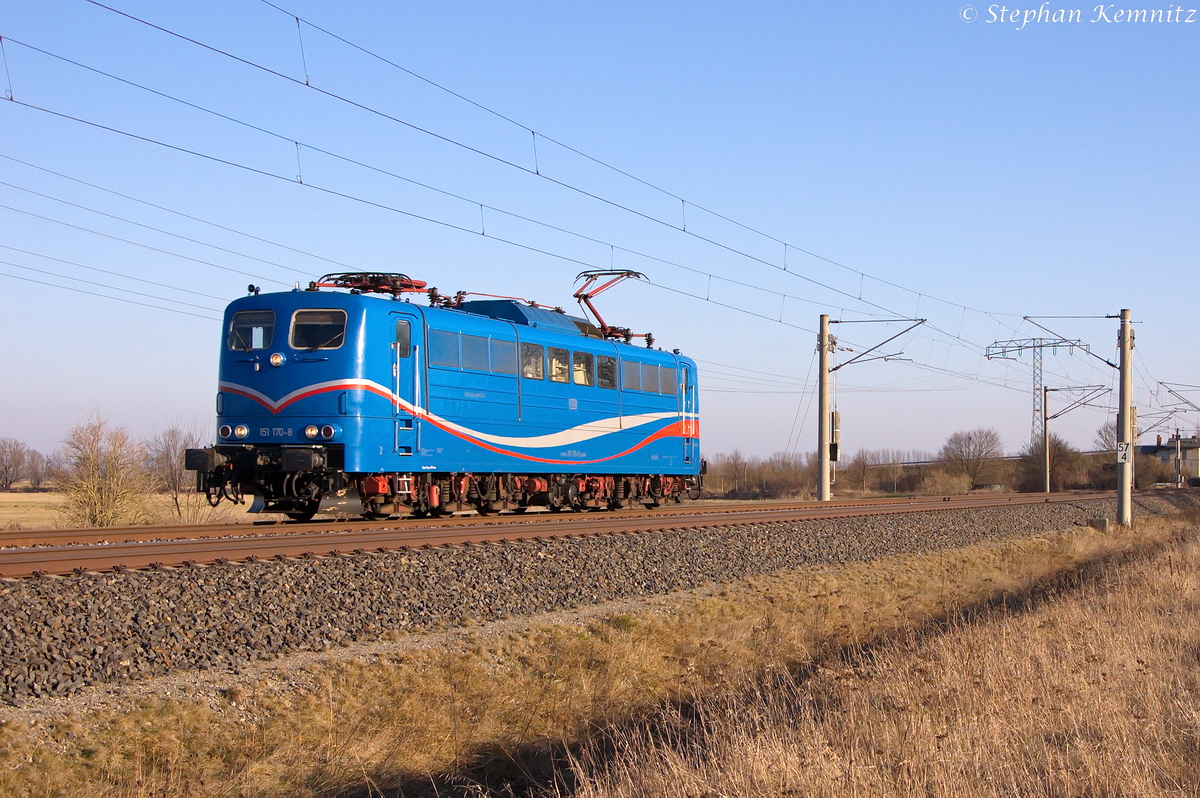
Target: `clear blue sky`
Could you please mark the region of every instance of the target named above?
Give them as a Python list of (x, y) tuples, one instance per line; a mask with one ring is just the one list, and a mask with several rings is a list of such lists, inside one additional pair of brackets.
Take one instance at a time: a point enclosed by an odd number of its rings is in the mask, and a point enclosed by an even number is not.
[[(935, 450), (954, 430), (993, 425), (1014, 453), (1029, 439), (1030, 359), (988, 362), (980, 352), (994, 340), (1044, 335), (1022, 315), (1106, 315), (1131, 307), (1137, 322), (1139, 405), (1144, 419), (1174, 401), (1157, 382), (1200, 385), (1196, 304), (1200, 222), (1200, 21), (1096, 22), (1095, 6), (1047, 6), (1047, 21), (998, 22), (999, 6), (980, 5), (971, 23), (960, 3), (341, 3), (277, 0), (287, 15), (258, 0), (171, 3), (111, 0), (116, 9), (289, 76), (289, 82), (82, 0), (4, 1), (0, 13), (7, 73), (0, 80), (17, 101), (269, 173), (274, 178), (0, 100), (0, 293), (3, 299), (0, 432), (46, 452), (92, 410), (142, 436), (173, 422), (212, 427), (220, 309), (252, 282), (272, 291), (340, 269), (402, 271), (437, 286), (567, 304), (580, 263), (638, 269), (651, 283), (622, 285), (600, 299), (609, 321), (642, 330), (701, 361), (706, 453), (814, 448), (815, 428), (808, 386), (817, 318), (926, 317), (930, 324), (886, 347), (907, 360), (852, 365), (837, 375), (844, 447)], [(1114, 384), (1112, 369), (1086, 354), (1046, 354), (1046, 385)], [(1102, 319), (1042, 322), (1114, 360), (1116, 324)], [(1083, 409), (1053, 422), (1053, 429), (1086, 448), (1107, 411)], [(318, 31), (314, 24), (520, 123), (513, 125)], [(29, 49), (29, 45), (278, 134), (274, 137)], [(857, 352), (903, 327), (867, 323), (838, 328), (842, 343)], [(478, 232), (480, 211), (479, 202), (596, 239), (598, 244), (490, 210), (482, 214), (489, 238), (397, 213), (394, 208)], [(536, 157), (530, 128), (667, 191), (656, 191), (538, 137)], [(314, 147), (469, 199), (458, 200), (319, 152)], [(1048, 22), (1058, 8), (1080, 9), (1079, 22)], [(399, 123), (304, 86), (309, 84), (409, 124)], [(149, 307), (73, 292), (28, 279), (143, 303)], [(705, 207), (771, 236), (742, 229), (696, 208)], [(410, 126), (414, 125), (495, 157), (485, 157)], [(1169, 423), (1194, 430), (1195, 412)]]

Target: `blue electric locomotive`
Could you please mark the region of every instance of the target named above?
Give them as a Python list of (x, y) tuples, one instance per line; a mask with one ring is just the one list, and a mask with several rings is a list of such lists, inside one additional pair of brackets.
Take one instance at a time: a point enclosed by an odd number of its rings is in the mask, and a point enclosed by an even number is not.
[[(630, 332), (518, 300), (447, 298), (402, 275), (348, 274), (326, 276), (304, 290), (260, 295), (256, 291), (230, 304), (225, 314), (217, 400), (218, 443), (212, 448), (188, 450), (185, 461), (211, 502), (252, 500), (251, 512), (279, 512), (302, 521), (323, 510), (379, 517), (397, 514), (436, 515), (472, 508), (482, 513), (542, 506), (555, 510), (651, 505), (699, 493), (701, 474), (698, 393), (695, 362), (677, 353), (632, 346)], [(400, 300), (403, 293), (429, 293), (429, 308)]]

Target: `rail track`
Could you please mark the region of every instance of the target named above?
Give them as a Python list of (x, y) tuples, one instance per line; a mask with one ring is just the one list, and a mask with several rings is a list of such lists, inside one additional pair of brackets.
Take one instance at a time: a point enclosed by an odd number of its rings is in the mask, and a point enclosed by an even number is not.
[(827, 503), (805, 502), (776, 502), (684, 505), (653, 510), (603, 513), (534, 513), (494, 516), (462, 516), (425, 520), (351, 521), (264, 525), (230, 524), (0, 532), (0, 568), (0, 578), (17, 578), (145, 568), (192, 567), (203, 564), (342, 555), (409, 548), (509, 543), (521, 540), (634, 533), (660, 530), (978, 508), (1113, 498), (1112, 492), (874, 499)]

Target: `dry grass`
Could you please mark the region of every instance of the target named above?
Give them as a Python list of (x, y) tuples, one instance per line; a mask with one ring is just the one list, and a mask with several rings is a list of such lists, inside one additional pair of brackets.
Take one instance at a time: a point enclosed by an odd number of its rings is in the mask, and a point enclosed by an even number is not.
[[(224, 502), (216, 508), (209, 508), (204, 495), (192, 493), (182, 497), (182, 513), (177, 512), (173, 498), (165, 494), (151, 494), (145, 498), (140, 521), (149, 524), (198, 523), (245, 523), (282, 517), (270, 514), (249, 515), (246, 511), (247, 505), (239, 506)], [(64, 528), (73, 526), (63, 511), (65, 499), (63, 494), (55, 491), (31, 492), (0, 492), (0, 529), (23, 529), (27, 530)]]
[(15, 492), (0, 492), (0, 529), (38, 529), (53, 528), (58, 518), (57, 508), (63, 502), (60, 494), (49, 492)]
[(957, 617), (936, 634), (907, 634), (905, 640), (828, 660), (800, 678), (788, 673), (762, 680), (751, 690), (705, 698), (687, 707), (669, 707), (650, 721), (610, 729), (576, 758), (579, 798), (777, 795), (840, 796), (1167, 796), (1200, 794), (1200, 542), (1194, 540), (1139, 562), (1096, 568), (1078, 589), (1035, 595), (1018, 612), (1003, 604), (975, 617)]
[[(965, 794), (948, 786), (968, 774), (981, 781), (1026, 769), (1043, 779), (996, 783), (999, 792), (1053, 794), (1033, 785), (1058, 784), (1057, 767), (1080, 772), (1115, 750), (1131, 751), (1127, 767), (1129, 777), (1146, 779), (1158, 760), (1141, 756), (1137, 724), (1164, 717), (1161, 747), (1181, 758), (1185, 752), (1171, 742), (1195, 728), (1187, 706), (1160, 692), (1147, 697), (1123, 737), (1111, 738), (1102, 712), (1117, 706), (1108, 678), (1127, 680), (1137, 667), (1163, 669), (1165, 680), (1180, 678), (1174, 637), (1163, 655), (1133, 655), (1142, 641), (1106, 643), (1102, 633), (1125, 633), (1094, 613), (1040, 629), (993, 622), (968, 645), (938, 650), (937, 635), (896, 660), (895, 686), (874, 694), (866, 688), (886, 678), (871, 659), (843, 661), (839, 651), (906, 634), (963, 609), (1030, 590), (1090, 563), (1175, 539), (1187, 524), (1159, 520), (1140, 525), (1135, 533), (1081, 531), (750, 579), (732, 586), (671, 597), (648, 609), (494, 634), (482, 630), (456, 643), (371, 660), (314, 667), (299, 690), (277, 679), (230, 691), (218, 702), (151, 700), (134, 709), (106, 710), (31, 726), (11, 722), (0, 728), (0, 795), (215, 795), (314, 796), (394, 791), (493, 761), (529, 762), (528, 751), (595, 738), (598, 729), (627, 729), (629, 740), (655, 725), (636, 725), (668, 701), (693, 702), (710, 695), (727, 697), (702, 707), (715, 720), (728, 708), (729, 743), (659, 719), (658, 728), (676, 729), (678, 746), (624, 746), (617, 760), (585, 759), (585, 771), (598, 776), (611, 766), (611, 785), (583, 786), (597, 795), (781, 794), (791, 783), (779, 773), (826, 773), (825, 788), (803, 787), (797, 794), (915, 794), (917, 785), (932, 785), (933, 794)], [(1033, 676), (1056, 670), (1070, 646), (1091, 646), (1105, 658), (1082, 664), (1057, 693), (1035, 699)], [(763, 674), (790, 674), (813, 666), (818, 675), (748, 705), (740, 696)], [(1014, 687), (1001, 687), (990, 646), (1026, 647), (1028, 664), (1009, 653)], [(1191, 548), (1176, 557), (1168, 582), (1189, 590), (1200, 555)], [(1161, 616), (1182, 625), (1177, 595), (1159, 591)], [(760, 732), (773, 717), (787, 721), (774, 736)], [(944, 640), (971, 634), (971, 624), (956, 624)], [(734, 760), (760, 764), (753, 772), (734, 773)], [(674, 775), (669, 782), (650, 777), (667, 766)], [(922, 710), (940, 695), (937, 712)]]
[(917, 495), (957, 495), (970, 493), (973, 483), (971, 477), (960, 473), (954, 473), (938, 468), (932, 468), (928, 473), (916, 491)]

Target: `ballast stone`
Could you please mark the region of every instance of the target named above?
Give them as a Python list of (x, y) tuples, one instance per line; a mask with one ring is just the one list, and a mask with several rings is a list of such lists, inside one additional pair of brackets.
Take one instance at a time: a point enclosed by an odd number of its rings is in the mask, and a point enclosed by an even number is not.
[[(1112, 502), (1093, 501), (736, 526), (516, 543), (511, 545), (401, 551), (307, 560), (262, 561), (218, 568), (133, 571), (7, 583), (0, 591), (0, 700), (13, 704), (30, 697), (70, 694), (86, 685), (136, 680), (180, 670), (237, 669), (250, 661), (378, 639), (385, 631), (410, 633), (553, 611), (623, 598), (659, 594), (783, 570), (967, 545), (1008, 536), (1024, 536), (1085, 525)], [(1184, 509), (1161, 496), (1139, 500), (1141, 514), (1164, 514)], [(1192, 506), (1200, 506), (1200, 497), (1182, 497)]]

